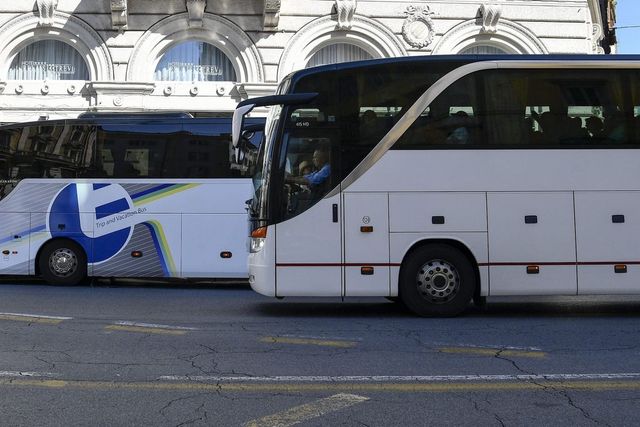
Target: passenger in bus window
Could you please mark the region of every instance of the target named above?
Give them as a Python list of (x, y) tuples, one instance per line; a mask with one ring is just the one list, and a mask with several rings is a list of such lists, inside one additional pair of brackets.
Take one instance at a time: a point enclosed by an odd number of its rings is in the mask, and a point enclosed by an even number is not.
[(615, 143), (622, 143), (626, 142), (626, 132), (625, 128), (626, 122), (624, 113), (611, 108), (605, 109), (604, 136)]
[(586, 126), (587, 130), (592, 138), (603, 138), (604, 126), (603, 120), (596, 116), (591, 116), (586, 119)]
[(446, 124), (447, 128), (450, 130), (446, 139), (446, 143), (455, 145), (462, 144), (470, 144), (470, 133), (467, 127), (469, 123), (469, 117), (467, 113), (463, 111), (458, 111), (447, 119)]
[(568, 117), (567, 119), (561, 135), (561, 142), (563, 143), (580, 144), (588, 142), (589, 134), (586, 129), (582, 127), (582, 119), (578, 117)]
[(307, 175), (312, 173), (313, 171), (312, 163), (308, 160), (302, 160), (299, 165), (298, 168), (298, 175), (301, 176)]
[(384, 118), (380, 119), (372, 109), (367, 109), (362, 115), (360, 119), (360, 143), (365, 145), (377, 143), (384, 135), (388, 129), (384, 122)]

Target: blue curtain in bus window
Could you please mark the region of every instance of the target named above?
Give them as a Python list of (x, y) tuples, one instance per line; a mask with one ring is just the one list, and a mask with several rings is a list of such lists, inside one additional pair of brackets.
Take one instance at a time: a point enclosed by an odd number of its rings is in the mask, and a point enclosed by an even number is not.
[(43, 40), (31, 44), (24, 48), (13, 60), (9, 70), (8, 79), (14, 80), (90, 80), (90, 77), (87, 65), (80, 53), (71, 46), (63, 42), (56, 40)]
[(178, 45), (170, 49), (162, 58), (156, 68), (155, 75), (155, 80), (160, 81), (231, 81), (235, 82), (237, 78), (233, 65), (227, 56), (220, 50), (211, 44), (195, 41), (189, 41)]
[(510, 53), (498, 48), (493, 46), (485, 45), (474, 45), (463, 50), (459, 54), (508, 54)]
[(307, 67), (311, 67), (330, 64), (371, 59), (374, 57), (363, 49), (354, 45), (343, 43), (337, 43), (324, 47), (314, 54), (307, 63)]

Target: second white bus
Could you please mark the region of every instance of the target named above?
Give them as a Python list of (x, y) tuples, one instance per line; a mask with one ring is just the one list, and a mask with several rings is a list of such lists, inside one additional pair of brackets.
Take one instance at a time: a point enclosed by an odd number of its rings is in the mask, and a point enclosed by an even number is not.
[[(485, 296), (546, 295), (640, 294), (640, 58), (579, 56), (460, 56), (402, 58), (334, 65), (300, 71), (284, 79), (275, 98), (245, 101), (236, 112), (236, 123), (254, 105), (273, 105), (266, 127), (265, 144), (261, 147), (259, 171), (254, 180), (252, 249), (249, 260), (250, 283), (255, 291), (268, 296), (398, 296), (415, 314), (449, 316), (462, 312), (472, 299), (482, 301)], [(315, 162), (316, 170), (300, 171), (303, 162)]]

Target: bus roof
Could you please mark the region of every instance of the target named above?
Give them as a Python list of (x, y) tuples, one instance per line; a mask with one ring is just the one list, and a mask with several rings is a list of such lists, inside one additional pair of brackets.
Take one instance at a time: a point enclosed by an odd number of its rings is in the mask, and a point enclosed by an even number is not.
[[(184, 123), (212, 123), (227, 123), (231, 124), (231, 117), (194, 117), (189, 113), (84, 113), (76, 118), (45, 120), (12, 123), (0, 125), (0, 129), (12, 129), (30, 126), (54, 126), (68, 124), (92, 124), (96, 125), (101, 123), (118, 124), (129, 122), (138, 124), (149, 123), (159, 124), (158, 122), (169, 124)], [(256, 117), (254, 118), (247, 118), (247, 122), (253, 124), (263, 124), (266, 118)]]
[(186, 119), (195, 117), (191, 113), (185, 112), (133, 112), (129, 113), (123, 112), (86, 112), (79, 115), (78, 119), (108, 118), (150, 118), (154, 119), (171, 118), (184, 118)]
[(522, 55), (518, 54), (486, 55), (426, 55), (373, 59), (324, 65), (305, 69), (297, 71), (291, 73), (282, 80), (291, 79), (293, 84), (304, 77), (314, 74), (342, 70), (365, 68), (376, 65), (390, 65), (395, 64), (418, 63), (422, 64), (432, 62), (457, 62), (463, 65), (469, 63), (485, 61), (565, 61), (569, 62), (576, 61), (640, 61), (640, 55), (598, 55), (576, 54), (548, 54)]

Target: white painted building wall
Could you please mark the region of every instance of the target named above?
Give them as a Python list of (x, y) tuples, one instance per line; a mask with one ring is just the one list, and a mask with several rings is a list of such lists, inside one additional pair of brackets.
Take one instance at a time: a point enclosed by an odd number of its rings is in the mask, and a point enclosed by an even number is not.
[[(120, 111), (171, 110), (230, 113), (241, 99), (273, 93), (278, 81), (289, 72), (305, 67), (317, 51), (337, 43), (356, 46), (371, 57), (503, 51), (510, 53), (601, 53), (602, 21), (597, 0), (438, 0), (422, 1), (371, 0), (0, 0), (0, 123), (75, 116), (86, 111)], [(156, 81), (153, 73), (167, 51), (181, 43), (194, 40), (211, 44), (224, 53), (234, 66), (236, 81), (197, 82), (191, 81)], [(89, 80), (10, 80), (9, 70), (16, 56), (33, 42), (51, 39), (69, 44), (85, 59), (90, 76)]]

